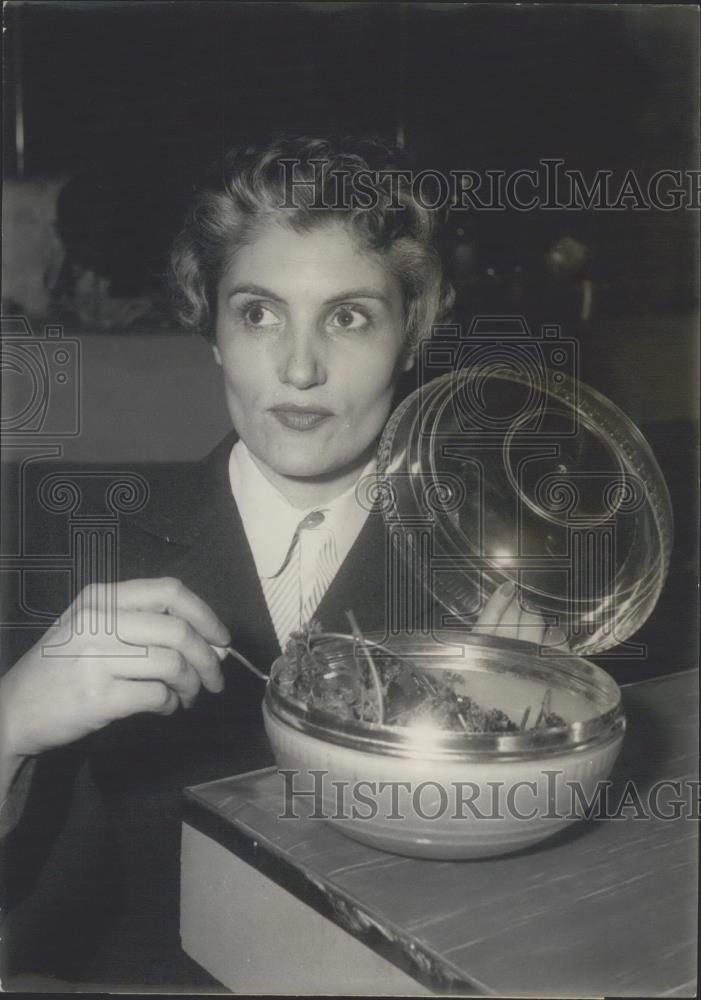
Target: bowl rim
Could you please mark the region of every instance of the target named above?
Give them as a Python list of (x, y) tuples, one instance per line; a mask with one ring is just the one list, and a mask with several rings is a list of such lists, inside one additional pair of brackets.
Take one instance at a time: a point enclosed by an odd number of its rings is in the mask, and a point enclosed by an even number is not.
[(560, 681), (559, 686), (609, 706), (588, 719), (559, 727), (533, 728), (515, 733), (464, 733), (452, 731), (437, 733), (427, 742), (409, 728), (341, 720), (319, 709), (309, 709), (281, 694), (272, 680), (276, 664), (284, 660), (284, 655), (276, 659), (271, 670), (271, 680), (267, 686), (262, 709), (273, 718), (302, 733), (333, 744), (380, 755), (473, 762), (489, 760), (535, 760), (564, 752), (585, 752), (622, 736), (625, 729), (620, 687), (604, 669), (575, 654), (539, 656), (530, 642), (452, 630), (440, 630), (432, 636), (400, 635), (388, 640), (377, 633), (367, 633), (366, 638), (385, 642), (399, 652), (408, 646), (421, 656), (422, 642), (427, 652), (443, 645), (489, 651), (489, 655), (510, 653), (510, 664), (500, 672), (522, 673), (524, 677), (544, 674)]

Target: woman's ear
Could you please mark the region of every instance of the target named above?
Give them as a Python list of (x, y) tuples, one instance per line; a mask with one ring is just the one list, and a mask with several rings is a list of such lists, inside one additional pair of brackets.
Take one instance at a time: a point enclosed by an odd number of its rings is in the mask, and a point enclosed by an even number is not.
[(218, 347), (216, 344), (212, 344), (212, 350), (215, 361), (217, 365), (222, 366), (222, 360), (220, 352)]
[(411, 370), (414, 366), (416, 361), (416, 347), (411, 345), (405, 352), (402, 365), (402, 371), (407, 372)]

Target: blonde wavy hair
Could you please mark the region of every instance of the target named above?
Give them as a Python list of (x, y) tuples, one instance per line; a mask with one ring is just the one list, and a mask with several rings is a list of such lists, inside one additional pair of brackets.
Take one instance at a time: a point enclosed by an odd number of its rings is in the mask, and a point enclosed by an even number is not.
[[(250, 243), (263, 225), (273, 222), (303, 233), (334, 220), (342, 221), (364, 248), (381, 253), (400, 283), (403, 294), (408, 349), (430, 334), (433, 325), (448, 318), (454, 299), (453, 289), (444, 274), (436, 243), (436, 213), (420, 204), (413, 195), (410, 179), (397, 175), (391, 198), (381, 178), (383, 173), (402, 169), (400, 155), (396, 149), (373, 139), (286, 137), (261, 146), (241, 146), (228, 151), (196, 196), (181, 230), (172, 247), (169, 279), (177, 316), (182, 326), (213, 340), (216, 315), (216, 295), (219, 281), (240, 248)], [(338, 201), (338, 177), (353, 178), (361, 173), (369, 207)], [(289, 164), (294, 164), (294, 187), (290, 201)]]

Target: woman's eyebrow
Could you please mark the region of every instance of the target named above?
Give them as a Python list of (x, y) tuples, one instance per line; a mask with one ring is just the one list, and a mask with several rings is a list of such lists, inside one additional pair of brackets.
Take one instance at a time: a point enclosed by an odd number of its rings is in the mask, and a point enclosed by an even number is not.
[(260, 296), (282, 304), (286, 304), (284, 299), (270, 290), (254, 284), (245, 283), (235, 285), (228, 293), (227, 298), (231, 298), (237, 294), (251, 294)]
[(364, 298), (377, 300), (386, 303), (387, 301), (386, 296), (375, 289), (369, 288), (358, 288), (341, 293), (330, 298), (324, 301), (323, 305), (332, 305), (341, 302), (348, 301), (354, 299)]
[[(323, 305), (328, 306), (354, 299), (366, 298), (386, 303), (388, 298), (374, 288), (358, 288), (348, 290), (324, 300)], [(283, 304), (287, 304), (285, 299), (265, 287), (249, 283), (242, 283), (234, 286), (228, 293), (227, 297), (231, 298), (237, 294), (253, 294)]]

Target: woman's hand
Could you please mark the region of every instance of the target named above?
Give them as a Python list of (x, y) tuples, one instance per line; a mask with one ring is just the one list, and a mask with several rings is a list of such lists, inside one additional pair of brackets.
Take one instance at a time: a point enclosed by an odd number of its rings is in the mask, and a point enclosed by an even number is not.
[(522, 607), (518, 591), (512, 583), (508, 581), (495, 590), (485, 605), (473, 629), (473, 633), (520, 639), (539, 644), (543, 644), (546, 634), (545, 622), (539, 613), (530, 611)]
[(87, 587), (42, 639), (23, 656), (0, 681), (2, 712), (3, 748), (7, 770), (14, 773), (27, 757), (70, 743), (116, 720), (136, 713), (147, 712), (169, 715), (180, 705), (190, 707), (202, 686), (215, 693), (224, 689), (219, 658), (209, 644), (229, 645), (230, 634), (211, 609), (177, 579), (161, 578)]

